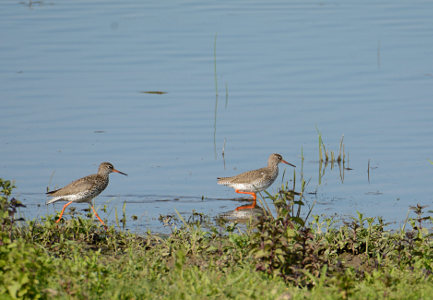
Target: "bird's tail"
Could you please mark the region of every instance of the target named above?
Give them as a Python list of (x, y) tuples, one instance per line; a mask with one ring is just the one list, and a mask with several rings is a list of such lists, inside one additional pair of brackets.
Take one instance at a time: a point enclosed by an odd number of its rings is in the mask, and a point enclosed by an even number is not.
[(217, 180), (217, 184), (226, 185), (229, 183), (227, 179), (229, 178), (227, 177), (218, 177)]
[[(62, 200), (62, 197), (55, 197), (46, 201), (46, 205)], [(45, 193), (48, 195), (52, 195), (58, 191), (59, 190), (55, 190), (51, 191)]]
[(59, 201), (63, 200), (63, 198), (59, 197), (55, 197), (57, 198), (53, 198), (51, 199), (46, 202), (46, 205)]

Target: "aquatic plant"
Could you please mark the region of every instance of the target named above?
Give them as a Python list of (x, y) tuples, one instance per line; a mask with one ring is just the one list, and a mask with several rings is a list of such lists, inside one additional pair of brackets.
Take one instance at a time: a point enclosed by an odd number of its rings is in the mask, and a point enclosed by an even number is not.
[(323, 141), (322, 135), (318, 128), (316, 126), (316, 130), (318, 134), (319, 150), (319, 161), (322, 162), (329, 163), (327, 162), (334, 163), (343, 163), (343, 165), (346, 161), (345, 146), (343, 143), (344, 137), (344, 133), (342, 136), (340, 141), (339, 148), (338, 156), (335, 156), (334, 150), (333, 152), (331, 149), (330, 153), (327, 151), (325, 145)]

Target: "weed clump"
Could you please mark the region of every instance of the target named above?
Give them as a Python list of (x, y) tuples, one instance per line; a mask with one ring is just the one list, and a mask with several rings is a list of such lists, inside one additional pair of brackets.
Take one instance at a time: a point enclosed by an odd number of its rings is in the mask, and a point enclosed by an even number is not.
[(388, 224), (380, 218), (365, 217), (362, 213), (339, 225), (331, 218), (322, 219), (318, 216), (314, 216), (313, 222), (307, 223), (311, 210), (302, 219), (300, 212), (305, 205), (303, 198), (305, 184), (303, 180), (300, 194), (295, 191), (295, 182), (291, 191), (285, 184), (277, 195), (268, 195), (275, 205), (277, 213), (275, 218), (269, 213), (258, 221), (256, 225), (257, 230), (251, 234), (250, 246), (251, 256), (256, 263), (256, 269), (274, 277), (281, 277), (287, 284), (309, 289), (328, 287), (339, 290), (341, 298), (346, 298), (354, 294), (360, 289), (358, 282), (372, 283), (372, 278), (382, 273), (381, 281), (387, 289), (401, 282), (399, 277), (403, 274), (411, 274), (416, 277), (410, 280), (420, 280), (426, 282), (432, 282), (433, 258), (433, 246), (432, 231), (426, 228), (427, 223), (432, 224), (433, 218), (424, 214), (425, 207), (418, 205), (411, 208), (416, 213), (416, 218), (408, 219), (408, 223), (412, 229), (407, 231), (404, 226), (400, 231), (394, 232), (385, 229)]
[(186, 221), (180, 214), (161, 219), (173, 229), (169, 235), (135, 234), (112, 226), (106, 231), (90, 219), (79, 216), (58, 224), (54, 215), (22, 223), (16, 223), (14, 205), (10, 198), (13, 186), (10, 182), (2, 181), (1, 203), (0, 284), (0, 295), (4, 298), (56, 299), (61, 298), (85, 299), (112, 298), (202, 299), (207, 298), (267, 299), (304, 298), (428, 298), (433, 292), (433, 260), (432, 217), (427, 215), (423, 206), (419, 205), (412, 208), (417, 217), (408, 219), (405, 226), (398, 231), (385, 230), (387, 225), (382, 219), (366, 217), (361, 213), (347, 222), (339, 223), (332, 218), (314, 216), (309, 220), (312, 208), (305, 212), (306, 203), (304, 196), (305, 181), (301, 180), (300, 192), (295, 192), (295, 179), (292, 188), (286, 183), (276, 195), (267, 194), (267, 198), (275, 205), (276, 216), (268, 208), (263, 217), (246, 226), (230, 223), (219, 226), (212, 225), (208, 217), (196, 212)]

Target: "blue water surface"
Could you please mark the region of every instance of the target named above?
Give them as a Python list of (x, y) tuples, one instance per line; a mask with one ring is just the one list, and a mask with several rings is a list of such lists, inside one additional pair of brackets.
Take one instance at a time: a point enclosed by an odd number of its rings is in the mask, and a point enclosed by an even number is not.
[[(433, 167), (426, 159), (433, 159), (433, 1), (185, 1), (89, 1), (79, 0), (17, 1), (3, 0), (0, 4), (0, 177), (15, 180), (17, 188), (14, 195), (28, 206), (20, 212), (27, 218), (41, 217), (61, 209), (62, 203), (45, 206), (46, 190), (60, 187), (78, 178), (96, 172), (99, 162), (110, 161), (118, 169), (129, 174), (127, 178), (112, 173), (110, 185), (96, 200), (96, 208), (108, 207), (101, 215), (113, 223), (116, 208), (120, 214), (124, 202), (127, 216), (138, 215), (138, 221), (128, 221), (131, 229), (159, 231), (163, 227), (157, 219), (162, 214), (174, 214), (176, 209), (187, 217), (194, 210), (214, 216), (239, 206), (233, 189), (216, 185), (216, 177), (234, 175), (240, 172), (265, 166), (269, 154), (276, 152), (295, 165), (297, 180), (303, 174), (308, 183), (306, 200), (309, 205), (315, 202), (314, 214), (353, 216), (359, 211), (371, 216), (381, 216), (398, 226), (405, 220), (409, 207), (418, 203), (431, 206), (433, 197)], [(337, 166), (327, 167), (319, 185), (318, 136), (316, 128), (320, 130), (327, 150), (337, 152), (343, 133), (346, 157), (344, 181)], [(281, 165), (281, 174), (286, 170), (283, 182), (293, 179), (293, 168)], [(282, 180), (280, 176), (268, 192), (275, 193)], [(145, 91), (161, 91), (165, 94), (150, 94)], [(87, 204), (75, 204), (79, 208), (87, 208)]]

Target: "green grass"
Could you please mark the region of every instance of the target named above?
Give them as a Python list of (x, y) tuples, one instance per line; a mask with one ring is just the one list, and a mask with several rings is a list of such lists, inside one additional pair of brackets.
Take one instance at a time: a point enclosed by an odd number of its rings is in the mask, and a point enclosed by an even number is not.
[(2, 228), (0, 246), (0, 299), (48, 299), (348, 299), (429, 299), (433, 293), (433, 264), (432, 217), (425, 214), (423, 206), (413, 207), (414, 217), (407, 220), (405, 227), (397, 231), (387, 230), (383, 220), (367, 217), (360, 213), (349, 222), (341, 224), (330, 218), (324, 219), (314, 215), (307, 220), (298, 212), (304, 205), (302, 199), (304, 183), (302, 179), (300, 192), (291, 191), (286, 183), (276, 195), (266, 194), (276, 207), (277, 215), (268, 214), (245, 228), (232, 224), (202, 228), (199, 222), (181, 220), (179, 229), (174, 227), (171, 234), (164, 236), (150, 233), (136, 234), (110, 227), (107, 231), (93, 220), (80, 216), (64, 220), (59, 224), (55, 223), (57, 216), (53, 215), (41, 219), (17, 223), (14, 219), (17, 204), (10, 197), (14, 185), (9, 181), (0, 180), (2, 190), (0, 194), (0, 224)]

